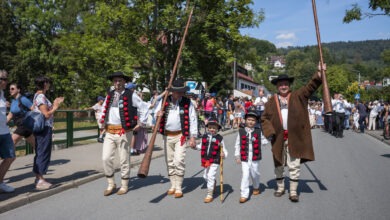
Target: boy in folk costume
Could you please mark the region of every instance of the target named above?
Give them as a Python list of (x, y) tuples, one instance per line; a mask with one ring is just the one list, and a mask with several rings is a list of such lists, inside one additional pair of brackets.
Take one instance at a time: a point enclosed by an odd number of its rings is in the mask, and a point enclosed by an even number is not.
[(240, 129), (236, 140), (235, 147), (235, 159), (237, 164), (241, 164), (242, 168), (241, 192), (241, 196), (239, 200), (240, 203), (244, 203), (248, 200), (249, 196), (249, 184), (250, 178), (252, 178), (253, 188), (253, 195), (260, 195), (260, 174), (258, 168), (262, 155), (261, 150), (261, 144), (266, 145), (264, 144), (269, 143), (263, 138), (262, 134), (261, 129), (255, 127), (256, 123), (259, 119), (258, 115), (254, 109), (250, 109), (245, 116), (245, 127)]
[(224, 141), (222, 136), (217, 133), (222, 128), (215, 117), (208, 119), (208, 123), (206, 126), (208, 129), (208, 133), (203, 135), (200, 143), (196, 147), (196, 149), (201, 151), (201, 165), (205, 168), (203, 176), (207, 183), (207, 195), (204, 200), (205, 204), (213, 201), (213, 194), (216, 188), (216, 177), (217, 171), (220, 165), (221, 160), (227, 157), (228, 153), (225, 147)]

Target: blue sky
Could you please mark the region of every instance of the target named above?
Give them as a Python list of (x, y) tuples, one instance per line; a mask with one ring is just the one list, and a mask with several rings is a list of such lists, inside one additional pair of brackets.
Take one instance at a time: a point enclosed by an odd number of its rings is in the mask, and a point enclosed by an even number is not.
[[(265, 15), (265, 19), (258, 28), (242, 29), (240, 33), (256, 38), (270, 41), (278, 47), (297, 46), (316, 45), (317, 43), (311, 0), (254, 0), (252, 7), (255, 11), (259, 11), (260, 9), (264, 9)], [(354, 41), (384, 39), (390, 39), (390, 16), (377, 16), (370, 18), (366, 18), (360, 21), (354, 21), (348, 24), (342, 22), (346, 9), (350, 9), (352, 4), (357, 3), (361, 6), (363, 12), (368, 11), (368, 4), (369, 0), (316, 0), (316, 4), (321, 40), (322, 43), (340, 41)]]

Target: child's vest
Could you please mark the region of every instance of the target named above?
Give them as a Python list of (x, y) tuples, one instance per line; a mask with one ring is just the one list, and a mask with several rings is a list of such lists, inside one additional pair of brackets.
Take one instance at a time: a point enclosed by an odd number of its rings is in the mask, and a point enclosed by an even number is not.
[[(134, 128), (137, 124), (138, 119), (137, 112), (137, 108), (133, 107), (132, 104), (132, 98), (133, 92), (127, 89), (126, 89), (124, 93), (119, 97), (119, 110), (121, 121), (122, 129), (127, 130)], [(106, 97), (106, 101), (102, 115), (101, 123), (103, 124), (108, 121), (109, 112), (113, 101), (114, 99), (115, 91), (111, 91)]]
[(256, 161), (261, 160), (262, 155), (261, 152), (261, 130), (257, 128), (253, 130), (251, 139), (248, 138), (249, 134), (246, 132), (245, 128), (241, 128), (239, 129), (240, 141), (240, 153), (241, 161), (248, 161), (249, 149), (249, 145), (251, 142), (253, 152), (252, 157), (252, 161)]
[(212, 163), (217, 164), (221, 163), (220, 162), (221, 148), (221, 143), (223, 139), (222, 135), (217, 134), (213, 136), (210, 137), (207, 133), (202, 136), (201, 143), (201, 165), (206, 168), (209, 167)]
[[(189, 134), (189, 130), (190, 126), (189, 119), (189, 109), (191, 102), (191, 100), (185, 97), (182, 97), (179, 103), (180, 115), (180, 120), (182, 131), (182, 135), (188, 138)], [(164, 116), (161, 118), (159, 132), (164, 135), (165, 130), (165, 126), (168, 116), (170, 109), (169, 101), (168, 101), (164, 103), (163, 111), (165, 112)], [(167, 100), (171, 100), (171, 96), (169, 96)]]

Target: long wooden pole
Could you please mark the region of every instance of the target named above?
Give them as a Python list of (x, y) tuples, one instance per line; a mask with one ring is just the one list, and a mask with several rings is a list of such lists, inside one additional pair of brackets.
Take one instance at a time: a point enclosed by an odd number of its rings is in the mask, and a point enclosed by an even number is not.
[[(155, 124), (152, 136), (149, 143), (143, 159), (140, 166), (138, 173), (138, 177), (142, 178), (146, 178), (148, 174), (149, 169), (153, 150), (155, 141), (156, 139), (157, 133), (161, 120), (161, 116), (157, 116), (156, 124)], [(172, 85), (172, 83), (175, 78), (177, 70), (178, 65), (184, 45), (185, 40), (188, 30), (192, 16), (194, 7), (192, 7), (187, 22), (181, 41), (179, 49), (170, 78), (167, 88), (170, 88)], [(168, 94), (170, 92), (166, 92), (163, 99), (161, 109), (163, 109), (164, 104), (167, 100)], [(189, 3), (189, 1), (187, 1), (187, 6)]]
[[(224, 182), (223, 175), (223, 158), (221, 155), (220, 160), (220, 200), (222, 204), (223, 202), (224, 197), (223, 194), (224, 190), (223, 189)], [(223, 145), (221, 143), (220, 151), (220, 155), (223, 151)]]
[(326, 114), (332, 114), (332, 108), (330, 96), (329, 89), (326, 77), (326, 72), (323, 68), (324, 64), (322, 49), (320, 35), (318, 20), (315, 0), (312, 0), (312, 4), (314, 19), (316, 31), (317, 41), (319, 51), (320, 59), (320, 65), (321, 65), (320, 69), (322, 78), (323, 94), (324, 110)]

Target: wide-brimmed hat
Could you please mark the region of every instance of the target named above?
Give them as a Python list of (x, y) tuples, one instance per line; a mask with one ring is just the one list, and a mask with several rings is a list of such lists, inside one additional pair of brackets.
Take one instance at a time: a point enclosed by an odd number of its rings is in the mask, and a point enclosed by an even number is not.
[(122, 78), (127, 82), (128, 80), (129, 82), (131, 78), (128, 76), (124, 75), (124, 73), (122, 72), (115, 72), (111, 75), (106, 77), (108, 78), (108, 79), (112, 81), (114, 77), (118, 77)]
[(292, 82), (293, 84), (294, 78), (295, 77), (290, 77), (286, 74), (282, 74), (280, 75), (276, 78), (271, 81), (272, 84), (276, 85), (278, 83), (276, 82), (283, 81), (289, 81), (291, 85)]
[(208, 124), (207, 122), (206, 127), (208, 127), (210, 125), (217, 125), (219, 130), (220, 128), (221, 130), (221, 125), (220, 125), (215, 117), (212, 117), (208, 119)]
[(245, 119), (250, 116), (255, 117), (257, 120), (259, 117), (259, 116), (256, 110), (252, 109), (248, 109), (248, 111), (245, 115)]
[(183, 79), (179, 78), (177, 79), (176, 80), (172, 82), (172, 86), (168, 89), (168, 91), (173, 92), (185, 92), (189, 90), (189, 87), (185, 85), (185, 81)]

